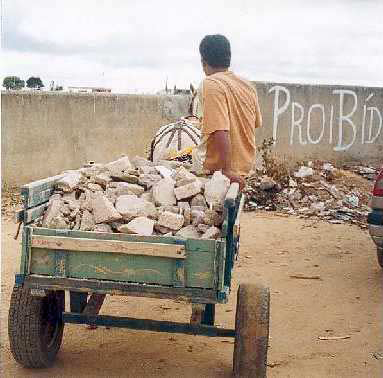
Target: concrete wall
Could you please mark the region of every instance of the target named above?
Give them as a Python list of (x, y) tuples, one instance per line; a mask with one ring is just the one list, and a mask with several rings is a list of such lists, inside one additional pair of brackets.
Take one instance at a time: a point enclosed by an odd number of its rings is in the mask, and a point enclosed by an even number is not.
[(189, 100), (187, 96), (148, 96), (134, 95), (45, 93), (15, 92), (2, 92), (2, 128), (1, 132), (2, 160), (2, 184), (18, 185), (56, 174), (66, 169), (78, 168), (88, 161), (105, 162), (118, 158), (123, 154), (144, 156), (149, 150), (152, 137), (160, 126), (175, 120), (185, 114)]
[[(181, 96), (152, 96), (136, 95), (43, 93), (23, 92), (2, 92), (2, 181), (12, 185), (18, 185), (56, 174), (65, 169), (77, 168), (87, 161), (107, 162), (124, 154), (131, 156), (147, 154), (152, 136), (159, 127), (186, 114), (189, 98)], [(339, 86), (318, 86), (256, 82), (257, 89), (265, 126), (257, 131), (257, 142), (261, 143), (264, 138), (274, 137), (276, 141), (275, 148), (278, 154), (292, 161), (304, 159), (329, 159), (337, 162), (349, 160), (370, 161), (383, 161), (383, 88), (374, 88)]]
[(369, 87), (284, 84), (255, 82), (257, 89), (264, 122), (264, 128), (257, 130), (257, 138), (259, 142), (266, 138), (273, 137), (276, 141), (275, 149), (281, 155), (292, 160), (319, 158), (333, 160), (337, 162), (354, 160), (363, 161), (383, 161), (383, 88)]

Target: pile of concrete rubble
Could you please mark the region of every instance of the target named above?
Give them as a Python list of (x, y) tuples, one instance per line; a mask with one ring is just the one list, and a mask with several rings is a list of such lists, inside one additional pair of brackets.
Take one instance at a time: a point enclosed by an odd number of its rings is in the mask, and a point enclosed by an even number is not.
[(286, 171), (282, 177), (274, 173), (274, 178), (266, 175), (267, 172), (259, 172), (249, 178), (245, 189), (246, 197), (245, 211), (253, 211), (259, 209), (275, 211), (307, 218), (317, 218), (333, 223), (349, 223), (356, 224), (363, 228), (366, 228), (366, 218), (369, 211), (368, 204), (372, 186), (372, 181), (377, 173), (375, 168), (357, 166), (340, 169), (336, 168), (330, 163), (322, 161), (312, 161), (299, 164), (293, 169)]
[(56, 183), (55, 191), (50, 198), (47, 210), (34, 224), (39, 227), (102, 232), (117, 232), (130, 234), (174, 236), (185, 238), (218, 239), (221, 235), (221, 228), (223, 221), (223, 202), (230, 185), (229, 179), (217, 171), (211, 178), (197, 177), (187, 169), (187, 164), (174, 161), (162, 161), (157, 164), (140, 157), (130, 160), (127, 156), (107, 164), (89, 164), (78, 170), (66, 171)]

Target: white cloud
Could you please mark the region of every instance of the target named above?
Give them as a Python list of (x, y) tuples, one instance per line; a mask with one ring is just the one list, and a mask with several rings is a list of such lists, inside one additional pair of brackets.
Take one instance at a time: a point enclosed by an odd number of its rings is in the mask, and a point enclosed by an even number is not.
[(379, 0), (291, 1), (204, 1), (107, 0), (52, 0), (48, 1), (4, 0), (3, 11), (3, 74), (18, 74), (26, 79), (30, 75), (39, 75), (47, 85), (51, 79), (64, 85), (99, 85), (112, 87), (114, 92), (141, 91), (155, 91), (163, 87), (167, 76), (171, 85), (188, 86), (189, 82), (198, 83), (202, 77), (198, 47), (200, 40), (204, 35), (218, 32), (227, 35), (232, 45), (232, 65), (234, 70), (252, 79), (280, 81), (303, 81), (329, 83), (383, 85), (383, 46), (381, 42), (383, 27), (380, 19), (383, 9), (383, 3)]

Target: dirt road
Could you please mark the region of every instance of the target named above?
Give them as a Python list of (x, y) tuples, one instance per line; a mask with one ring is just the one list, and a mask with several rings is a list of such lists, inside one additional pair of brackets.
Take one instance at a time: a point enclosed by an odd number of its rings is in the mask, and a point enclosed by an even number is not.
[[(261, 280), (271, 288), (271, 332), (268, 377), (382, 377), (383, 361), (373, 357), (374, 352), (383, 352), (382, 320), (383, 272), (377, 265), (374, 246), (366, 231), (362, 231), (354, 226), (320, 223), (291, 217), (287, 218), (264, 213), (245, 213), (242, 218), (241, 257), (237, 264), (234, 275), (234, 288), (229, 304), (217, 306), (217, 322), (226, 327), (233, 327), (235, 312), (235, 292), (239, 282)], [(31, 371), (19, 367), (10, 356), (6, 325), (9, 299), (13, 284), (13, 275), (18, 266), (20, 242), (12, 240), (17, 226), (4, 220), (2, 231), (2, 266), (1, 351), (2, 377), (231, 377), (233, 340), (124, 330), (99, 328), (91, 332), (83, 326), (68, 325), (65, 330), (63, 344), (55, 366), (49, 370)], [(166, 320), (187, 321), (190, 315), (190, 308), (186, 304), (169, 301), (115, 297), (109, 297), (101, 312)], [(342, 336), (349, 335), (349, 339), (328, 341), (319, 340), (317, 336)], [(291, 278), (295, 274), (313, 275), (321, 278), (311, 280)]]

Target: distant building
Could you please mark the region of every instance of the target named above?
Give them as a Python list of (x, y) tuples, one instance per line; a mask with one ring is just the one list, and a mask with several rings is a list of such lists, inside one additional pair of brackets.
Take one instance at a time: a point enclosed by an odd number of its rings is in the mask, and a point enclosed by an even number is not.
[(175, 85), (173, 89), (168, 89), (167, 84), (166, 82), (165, 89), (157, 92), (157, 94), (164, 95), (162, 94), (173, 95), (189, 95), (191, 94), (191, 90), (189, 89), (178, 89)]
[(97, 87), (77, 87), (71, 86), (67, 88), (69, 92), (78, 93), (110, 93), (111, 91), (111, 89), (109, 88)]

